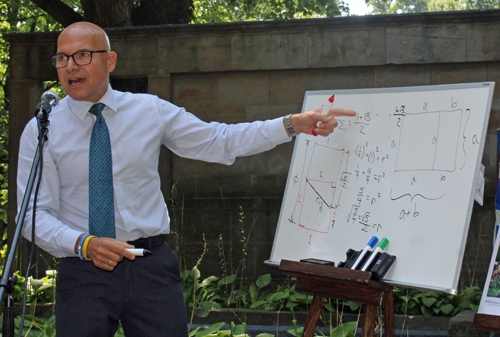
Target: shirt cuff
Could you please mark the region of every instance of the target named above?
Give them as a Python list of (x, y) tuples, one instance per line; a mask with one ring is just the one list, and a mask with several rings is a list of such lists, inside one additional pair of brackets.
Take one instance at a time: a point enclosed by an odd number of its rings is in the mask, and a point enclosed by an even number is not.
[(63, 236), (61, 242), (62, 249), (64, 254), (64, 256), (78, 256), (78, 255), (74, 250), (75, 246), (80, 235), (85, 233), (83, 233), (75, 230), (68, 230)]
[(283, 118), (284, 117), (281, 117), (270, 120), (267, 121), (267, 130), (269, 134), (269, 136), (272, 142), (276, 144), (280, 144), (283, 143), (292, 139), (287, 133), (284, 125)]

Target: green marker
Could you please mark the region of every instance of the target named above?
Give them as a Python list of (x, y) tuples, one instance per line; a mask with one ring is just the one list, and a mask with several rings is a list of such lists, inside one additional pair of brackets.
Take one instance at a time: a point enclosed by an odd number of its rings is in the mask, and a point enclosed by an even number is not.
[(389, 242), (390, 241), (386, 238), (383, 238), (379, 244), (373, 251), (371, 255), (370, 255), (368, 259), (363, 266), (361, 270), (365, 272), (368, 268), (377, 257), (382, 253)]

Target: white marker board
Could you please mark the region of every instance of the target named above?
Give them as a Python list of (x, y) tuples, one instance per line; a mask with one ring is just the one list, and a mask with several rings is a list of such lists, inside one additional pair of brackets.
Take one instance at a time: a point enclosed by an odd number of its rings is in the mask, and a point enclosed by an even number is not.
[(300, 134), (296, 140), (274, 243), (269, 264), (278, 264), (282, 259), (295, 260), (315, 258), (337, 262), (345, 261), (347, 249), (362, 250), (373, 235), (390, 239), (386, 251), (398, 258), (383, 280), (396, 285), (436, 290), (452, 293), (456, 293), (472, 210), (475, 182), (483, 151), (493, 94), (494, 82), (449, 85), (372, 89), (317, 91), (306, 92), (302, 111), (320, 108), (335, 93), (334, 107), (348, 108), (358, 112), (357, 117), (338, 117), (339, 127), (328, 137)]

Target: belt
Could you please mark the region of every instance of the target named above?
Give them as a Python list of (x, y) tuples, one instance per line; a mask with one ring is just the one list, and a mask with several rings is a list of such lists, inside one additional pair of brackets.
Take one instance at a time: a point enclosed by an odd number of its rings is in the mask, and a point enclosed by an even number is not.
[(139, 248), (146, 249), (148, 250), (161, 245), (165, 242), (165, 235), (161, 234), (162, 235), (153, 236), (145, 238), (140, 238), (136, 240), (132, 241), (127, 241), (128, 244), (135, 246), (135, 248)]

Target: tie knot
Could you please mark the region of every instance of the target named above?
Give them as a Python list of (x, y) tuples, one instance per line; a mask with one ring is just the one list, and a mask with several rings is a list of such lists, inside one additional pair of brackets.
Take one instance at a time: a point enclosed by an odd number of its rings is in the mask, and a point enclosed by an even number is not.
[(104, 108), (106, 106), (102, 103), (95, 103), (97, 104), (93, 104), (89, 111), (91, 113), (95, 115), (95, 116), (99, 116)]

